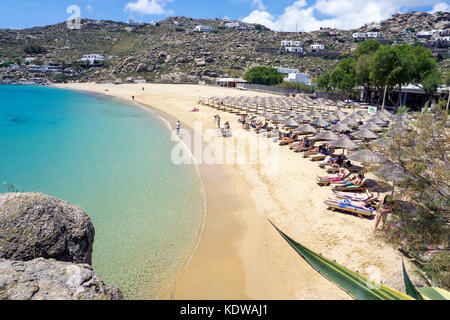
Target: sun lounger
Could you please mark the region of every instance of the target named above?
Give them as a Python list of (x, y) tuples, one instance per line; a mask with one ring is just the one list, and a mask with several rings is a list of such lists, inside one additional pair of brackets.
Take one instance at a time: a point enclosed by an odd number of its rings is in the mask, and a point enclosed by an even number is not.
[(333, 191), (353, 192), (364, 192), (368, 189), (367, 184), (368, 179), (364, 179), (361, 183), (361, 184), (356, 186), (354, 185), (348, 185), (350, 186), (344, 185), (338, 185), (334, 186)]
[[(319, 154), (314, 155), (310, 156), (310, 160), (313, 161), (320, 161), (324, 160), (327, 156), (328, 155)], [(333, 154), (330, 155), (333, 156)]]
[(342, 211), (349, 212), (355, 214), (356, 214), (361, 217), (362, 216), (372, 217), (375, 211), (375, 208), (370, 207), (368, 208), (364, 207), (364, 203), (361, 203), (361, 207), (353, 205), (350, 200), (346, 200), (334, 199), (328, 198), (324, 203), (333, 211), (337, 210)]
[[(340, 168), (338, 167), (324, 166), (326, 167), (324, 167), (327, 172), (331, 174), (336, 173), (338, 172)], [(346, 169), (350, 171), (352, 173), (356, 173), (360, 172), (363, 168), (364, 167), (357, 166), (354, 166), (350, 167), (346, 167)]]
[(336, 198), (341, 199), (348, 199), (353, 201), (364, 202), (371, 202), (378, 201), (379, 197), (379, 193), (374, 194), (370, 193), (363, 194), (359, 193), (342, 192), (338, 191), (333, 191)]
[(344, 181), (348, 179), (350, 174), (348, 174), (342, 177), (343, 178), (339, 178), (337, 177), (333, 178), (317, 177), (317, 183), (322, 186), (326, 186), (331, 184), (334, 182), (340, 182)]

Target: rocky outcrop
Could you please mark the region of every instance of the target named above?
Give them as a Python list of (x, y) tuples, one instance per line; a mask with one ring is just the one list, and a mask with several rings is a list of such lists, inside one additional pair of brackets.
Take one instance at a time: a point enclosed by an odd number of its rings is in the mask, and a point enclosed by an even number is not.
[(0, 300), (122, 300), (123, 296), (121, 292), (118, 288), (106, 284), (95, 274), (90, 266), (86, 264), (75, 264), (57, 261), (53, 259), (48, 260), (41, 258), (29, 261), (16, 261), (0, 259)]
[(120, 289), (104, 283), (91, 267), (93, 246), (95, 230), (89, 216), (79, 207), (57, 198), (38, 193), (10, 193), (0, 195), (0, 300), (120, 300), (124, 298)]
[(60, 261), (91, 264), (95, 230), (89, 216), (79, 207), (57, 198), (38, 193), (12, 193), (10, 194), (0, 194), (0, 258), (12, 260), (28, 261), (40, 257), (48, 259), (52, 258)]

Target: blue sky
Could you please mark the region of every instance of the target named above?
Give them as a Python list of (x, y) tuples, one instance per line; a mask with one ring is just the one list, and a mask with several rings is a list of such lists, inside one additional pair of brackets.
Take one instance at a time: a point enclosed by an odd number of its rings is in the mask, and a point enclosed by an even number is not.
[(439, 11), (450, 11), (450, 0), (399, 0), (395, 1), (383, 0), (224, 0), (220, 1), (214, 0), (14, 0), (3, 3), (0, 15), (0, 28), (12, 28), (17, 29), (35, 26), (41, 26), (66, 21), (70, 14), (66, 13), (68, 6), (75, 5), (80, 8), (82, 18), (101, 19), (120, 21), (126, 21), (129, 17), (145, 21), (157, 21), (173, 15), (197, 18), (225, 18), (236, 19), (254, 23), (261, 23), (272, 29), (280, 31), (306, 31), (315, 30), (322, 26), (347, 29), (359, 27), (366, 23), (385, 19), (397, 12), (422, 11), (428, 12)]

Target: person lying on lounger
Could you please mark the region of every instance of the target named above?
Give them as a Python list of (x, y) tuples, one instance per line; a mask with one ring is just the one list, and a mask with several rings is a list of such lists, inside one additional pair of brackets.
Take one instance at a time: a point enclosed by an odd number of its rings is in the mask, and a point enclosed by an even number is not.
[(367, 190), (366, 190), (365, 194), (355, 193), (341, 192), (337, 191), (333, 191), (337, 198), (345, 199), (349, 199), (353, 201), (362, 202), (366, 202), (374, 200), (378, 198), (378, 195), (373, 194)]
[(320, 180), (327, 180), (331, 182), (334, 182), (341, 181), (350, 175), (350, 173), (347, 169), (343, 168), (342, 168), (338, 171), (340, 172), (336, 175), (328, 176), (318, 176), (316, 177)]
[(335, 185), (340, 186), (359, 186), (362, 182), (364, 178), (365, 177), (361, 174), (358, 175), (358, 176), (353, 179), (349, 181), (343, 181), (340, 183)]
[(343, 159), (343, 155), (338, 155), (337, 157), (333, 157), (329, 155), (323, 160), (323, 162), (321, 163), (330, 165), (333, 167), (340, 167), (342, 163), (343, 165), (344, 160)]

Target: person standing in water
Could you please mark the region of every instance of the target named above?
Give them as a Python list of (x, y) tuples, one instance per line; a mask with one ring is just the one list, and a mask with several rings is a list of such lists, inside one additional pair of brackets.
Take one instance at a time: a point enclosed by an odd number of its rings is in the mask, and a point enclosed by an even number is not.
[(181, 124), (180, 121), (177, 121), (176, 127), (177, 135), (181, 134), (180, 133)]

